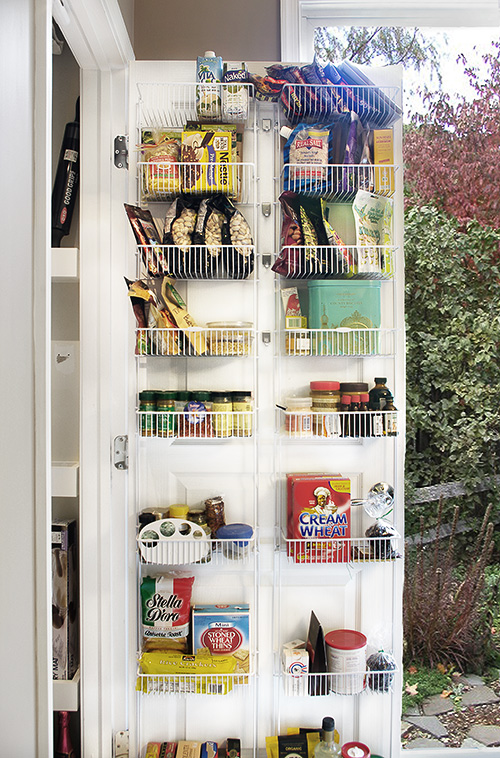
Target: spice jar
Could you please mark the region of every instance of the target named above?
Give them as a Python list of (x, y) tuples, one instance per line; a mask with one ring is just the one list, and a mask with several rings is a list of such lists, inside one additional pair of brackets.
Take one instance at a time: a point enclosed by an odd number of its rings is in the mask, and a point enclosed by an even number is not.
[(250, 525), (242, 523), (233, 523), (221, 526), (217, 531), (216, 536), (216, 540), (223, 540), (222, 545), (222, 549), (225, 556), (232, 559), (241, 559), (248, 555), (248, 540), (252, 538), (253, 534), (253, 529)]
[(160, 437), (172, 437), (174, 434), (174, 425), (175, 399), (176, 393), (172, 391), (164, 391), (160, 392), (156, 392), (156, 410), (158, 411), (156, 420), (157, 422), (157, 435)]
[(140, 430), (141, 436), (150, 437), (154, 436), (156, 432), (156, 424), (155, 413), (156, 409), (155, 396), (155, 391), (143, 391), (139, 393)]
[(232, 398), (230, 392), (214, 392), (212, 395), (212, 424), (214, 436), (224, 438), (232, 436)]
[(231, 393), (232, 403), (232, 430), (233, 436), (242, 437), (248, 437), (252, 435), (252, 394), (248, 391), (235, 391)]
[(209, 498), (204, 501), (207, 522), (212, 538), (214, 538), (218, 528), (226, 524), (225, 523), (224, 502), (222, 496), (216, 496), (218, 497)]
[(207, 336), (211, 354), (222, 356), (234, 356), (249, 355), (251, 350), (253, 335), (253, 322), (236, 321), (234, 322), (224, 321), (219, 322), (208, 322), (206, 326), (209, 331)]
[(175, 419), (174, 430), (178, 436), (187, 436), (186, 431), (186, 427), (184, 415), (184, 410), (191, 398), (191, 392), (187, 391), (177, 391), (175, 399)]
[(310, 393), (312, 400), (313, 424), (313, 432), (315, 436), (326, 437), (335, 437), (340, 435), (340, 429), (338, 413), (340, 409), (340, 384), (336, 381), (312, 381), (310, 384)]
[(291, 397), (286, 399), (285, 428), (288, 435), (292, 437), (311, 437), (313, 432), (312, 413), (312, 405), (313, 401), (311, 397)]

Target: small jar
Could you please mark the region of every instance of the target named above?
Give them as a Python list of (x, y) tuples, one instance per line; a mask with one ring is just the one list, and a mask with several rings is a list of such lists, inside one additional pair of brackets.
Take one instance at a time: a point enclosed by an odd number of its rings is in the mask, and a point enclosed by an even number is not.
[(225, 524), (225, 505), (222, 496), (218, 496), (206, 499), (204, 502), (207, 522), (212, 537), (214, 537), (218, 529)]
[(291, 397), (286, 399), (285, 428), (288, 435), (292, 437), (311, 437), (313, 432), (313, 426), (312, 405), (313, 401), (311, 397)]
[(206, 326), (210, 331), (208, 333), (208, 344), (212, 355), (227, 356), (236, 356), (249, 355), (251, 351), (253, 336), (253, 322), (235, 321), (236, 322), (223, 321), (220, 322), (208, 322)]
[(187, 516), (187, 520), (200, 526), (207, 535), (210, 536), (211, 532), (207, 522), (206, 509), (190, 509)]
[(249, 546), (248, 540), (252, 538), (253, 534), (253, 529), (250, 525), (242, 523), (233, 523), (222, 526), (216, 531), (216, 540), (223, 540), (222, 545), (222, 549), (225, 556), (232, 559), (240, 559), (248, 556)]
[(152, 437), (156, 435), (156, 421), (155, 416), (156, 406), (155, 397), (156, 393), (153, 391), (143, 391), (139, 393), (140, 430), (141, 436)]
[(248, 391), (235, 391), (231, 393), (232, 403), (232, 432), (233, 436), (242, 437), (248, 437), (252, 435), (252, 394)]
[(336, 381), (312, 381), (310, 384), (310, 393), (312, 400), (313, 424), (313, 432), (315, 436), (326, 437), (336, 437), (340, 435), (339, 419), (337, 414), (340, 409), (340, 384)]
[(215, 437), (226, 438), (232, 436), (232, 398), (230, 392), (214, 392), (212, 395), (212, 422), (213, 432)]
[(156, 392), (156, 410), (158, 411), (156, 419), (157, 423), (157, 435), (160, 437), (172, 437), (174, 434), (174, 427), (175, 399), (176, 393), (173, 391), (164, 391), (160, 392)]
[(191, 398), (191, 392), (187, 391), (178, 391), (176, 392), (175, 403), (175, 433), (179, 436), (186, 436), (186, 432), (187, 432), (184, 415), (184, 410)]
[(310, 332), (307, 330), (287, 329), (285, 332), (285, 346), (286, 354), (294, 356), (301, 355), (311, 355), (311, 341)]
[(181, 504), (173, 504), (168, 509), (168, 516), (171, 518), (186, 519), (189, 511), (189, 506)]

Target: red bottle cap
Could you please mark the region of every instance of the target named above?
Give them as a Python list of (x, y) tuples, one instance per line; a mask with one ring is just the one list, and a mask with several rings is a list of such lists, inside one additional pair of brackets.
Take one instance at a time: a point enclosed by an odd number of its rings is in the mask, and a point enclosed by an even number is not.
[(344, 394), (341, 398), (341, 404), (346, 405), (350, 405), (351, 403), (351, 396), (345, 395)]
[(310, 391), (340, 391), (340, 383), (336, 381), (310, 381)]
[(358, 395), (352, 395), (351, 398), (351, 402), (354, 403), (359, 403), (360, 401), (360, 396)]

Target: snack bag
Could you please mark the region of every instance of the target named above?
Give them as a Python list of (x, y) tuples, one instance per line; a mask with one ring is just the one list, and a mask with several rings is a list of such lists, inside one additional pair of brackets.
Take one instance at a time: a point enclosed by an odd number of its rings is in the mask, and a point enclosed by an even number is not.
[(135, 236), (137, 246), (140, 247), (140, 251), (143, 262), (150, 276), (155, 277), (163, 275), (164, 271), (163, 251), (161, 247), (161, 239), (152, 216), (149, 210), (145, 210), (128, 204), (124, 204), (125, 209)]
[[(176, 355), (180, 353), (179, 336), (178, 329), (169, 314), (162, 299), (156, 292), (153, 285), (142, 280), (132, 281), (125, 278), (131, 299), (138, 330), (136, 345), (136, 354), (147, 354)], [(158, 329), (158, 333), (152, 331)]]
[(204, 355), (207, 351), (207, 346), (205, 336), (203, 331), (193, 333), (192, 329), (197, 326), (194, 320), (187, 311), (185, 303), (175, 288), (171, 277), (166, 276), (163, 280), (161, 288), (162, 297), (171, 316), (178, 328), (182, 330), (189, 344), (193, 354), (198, 355)]
[(223, 197), (219, 206), (224, 208), (225, 216), (227, 220), (227, 241), (231, 248), (228, 252), (226, 266), (226, 270), (229, 277), (235, 279), (243, 279), (248, 277), (253, 270), (254, 266), (253, 240), (250, 228), (246, 220), (241, 212), (237, 210), (229, 198)]
[(142, 627), (145, 649), (148, 650), (148, 642), (153, 642), (174, 640), (186, 642), (190, 627), (190, 609), (192, 589), (194, 577), (173, 574), (153, 577), (147, 576), (143, 578), (140, 588)]
[(141, 162), (147, 164), (142, 167), (142, 198), (153, 200), (163, 196), (177, 194), (180, 190), (180, 153), (181, 135), (180, 131), (173, 131), (158, 129), (144, 130), (141, 134)]
[(222, 247), (227, 241), (227, 220), (217, 195), (212, 198), (205, 198), (201, 201), (193, 239), (195, 246), (195, 259), (194, 268), (196, 275), (203, 277), (216, 277), (222, 275), (224, 265), (227, 261), (227, 247)]
[(383, 267), (382, 252), (384, 243), (389, 236), (386, 207), (388, 199), (360, 189), (356, 194), (352, 208), (356, 227), (356, 241), (358, 256), (357, 273), (382, 273)]
[(280, 254), (272, 266), (274, 272), (287, 277), (297, 277), (304, 273), (305, 269), (304, 263), (303, 238), (300, 222), (299, 203), (299, 198), (297, 194), (292, 192), (283, 192), (279, 198), (281, 206), (283, 219), (282, 223), (281, 234)]
[(165, 267), (167, 274), (181, 278), (191, 278), (193, 267), (191, 259), (191, 252), (192, 239), (196, 224), (199, 201), (195, 198), (180, 196), (173, 201), (167, 210), (164, 223), (163, 242), (169, 248), (165, 253), (166, 262)]
[(295, 127), (285, 143), (284, 154), (285, 169), (284, 174), (284, 189), (299, 192), (305, 191), (323, 194), (327, 183), (328, 175), (330, 129), (327, 125), (321, 124), (311, 125), (302, 123)]

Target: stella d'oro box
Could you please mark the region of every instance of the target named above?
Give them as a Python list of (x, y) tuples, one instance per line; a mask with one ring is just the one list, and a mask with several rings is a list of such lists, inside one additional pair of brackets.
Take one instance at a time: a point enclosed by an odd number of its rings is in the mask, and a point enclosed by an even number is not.
[(349, 561), (350, 556), (351, 515), (350, 511), (351, 499), (349, 479), (340, 475), (318, 474), (287, 474), (287, 524), (288, 554), (297, 563), (336, 563)]
[(205, 653), (216, 655), (233, 655), (237, 662), (236, 673), (243, 672), (248, 674), (250, 665), (250, 613), (248, 603), (240, 604), (194, 605), (192, 609), (192, 650), (194, 654)]

